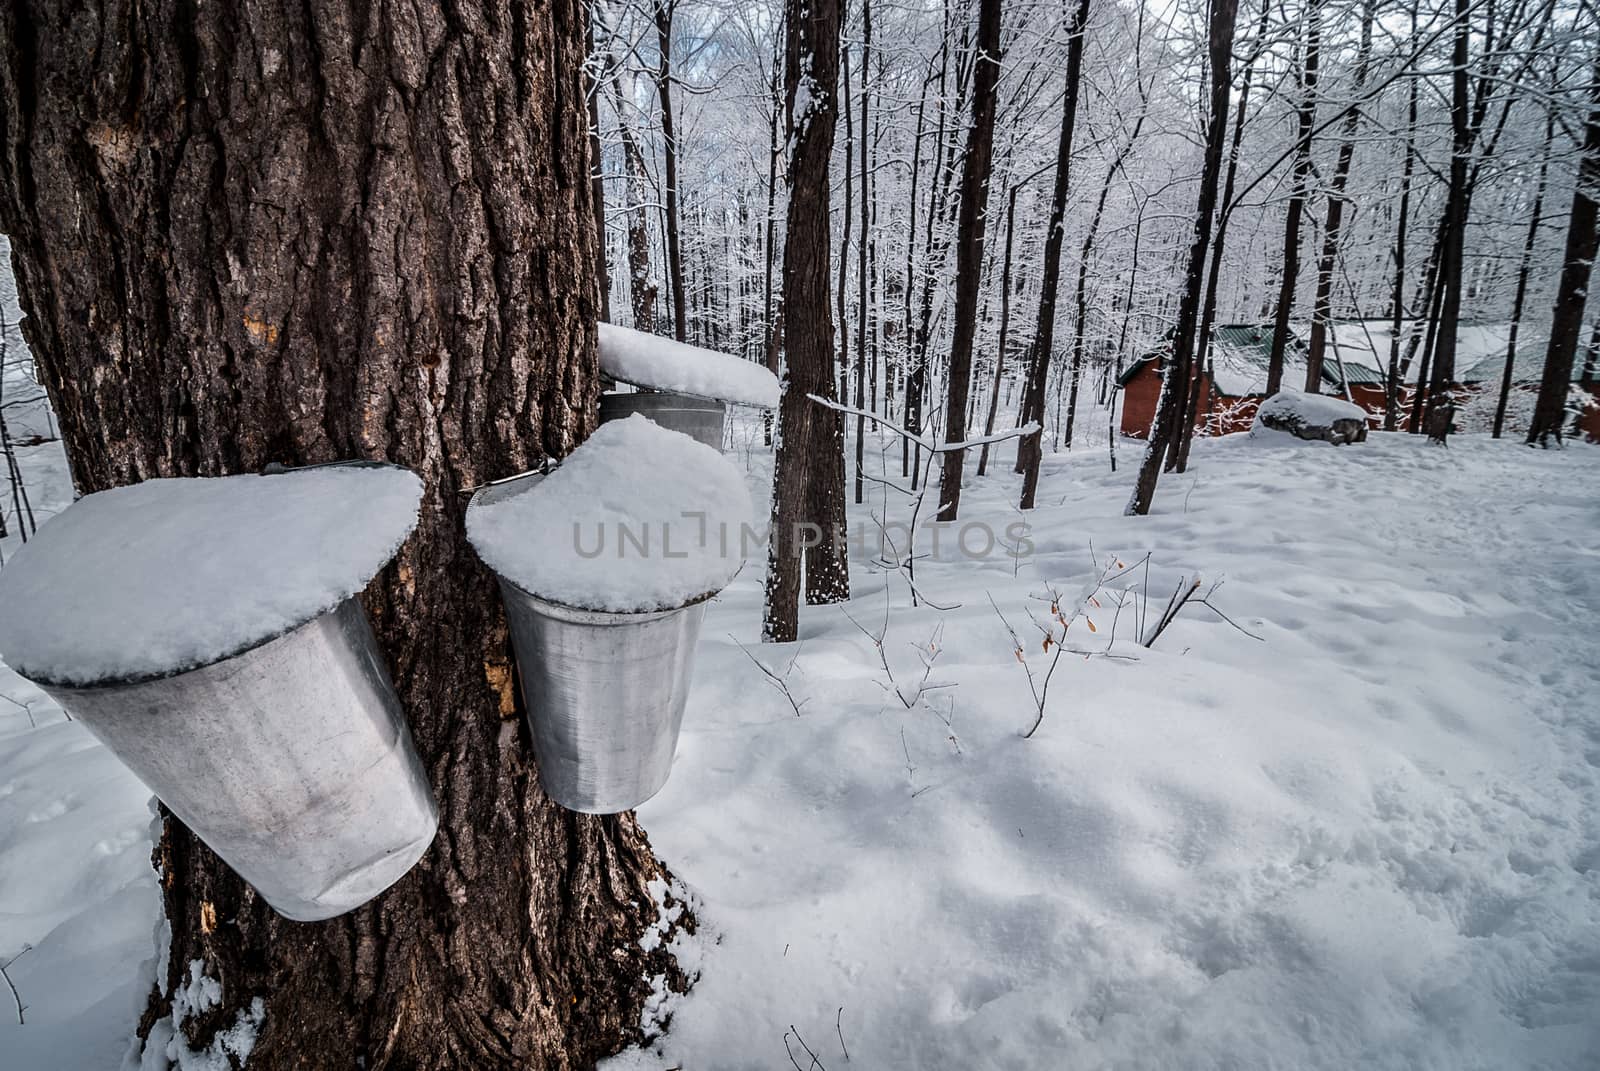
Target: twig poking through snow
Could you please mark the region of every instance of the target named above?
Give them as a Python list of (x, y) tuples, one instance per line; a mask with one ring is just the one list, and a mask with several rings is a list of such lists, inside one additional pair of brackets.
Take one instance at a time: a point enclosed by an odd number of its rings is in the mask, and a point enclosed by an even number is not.
[(729, 633), (729, 637), (758, 668), (772, 685), (778, 689), (789, 703), (798, 718), (801, 713), (801, 708), (809, 699), (797, 701), (787, 683), (787, 676), (792, 672), (802, 645), (797, 645), (795, 652), (781, 676), (776, 674), (752, 654), (747, 648)]
[(836, 1029), (844, 1057), (848, 1063), (850, 1059), (843, 1037), (841, 1023), (842, 1017), (842, 1006), (840, 1006), (836, 1014)]
[(1223, 583), (1220, 579), (1212, 583), (1203, 597), (1193, 598), (1203, 581), (1198, 573), (1190, 581), (1180, 580), (1161, 617), (1148, 635), (1141, 642), (1144, 647), (1151, 648), (1156, 640), (1176, 618), (1185, 605), (1192, 604), (1206, 607), (1226, 623), (1245, 635), (1258, 641), (1265, 642), (1264, 638), (1244, 628), (1215, 606), (1210, 600)]
[(16, 1005), (19, 1025), (25, 1025), (24, 1012), (26, 1007), (20, 999), (20, 995), (14, 982), (8, 973), (9, 967), (34, 947), (30, 944), (23, 947), (18, 953), (0, 965), (0, 976), (3, 976), (13, 995)]
[(795, 1026), (791, 1023), (790, 1030), (811, 1058), (811, 1063), (808, 1067), (807, 1071), (813, 1067), (819, 1069), (819, 1071), (826, 1071), (825, 1066), (821, 1064), (820, 1060), (804, 1041)]

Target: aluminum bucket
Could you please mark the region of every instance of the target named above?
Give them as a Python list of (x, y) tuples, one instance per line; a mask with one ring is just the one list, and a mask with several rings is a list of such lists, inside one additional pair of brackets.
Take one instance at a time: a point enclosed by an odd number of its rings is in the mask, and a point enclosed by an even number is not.
[(181, 674), (135, 682), (79, 688), (41, 683), (41, 687), (91, 730), (195, 833), (282, 915), (301, 922), (338, 916), (372, 899), (403, 876), (428, 849), (438, 825), (437, 806), (365, 613), (353, 597), (329, 612), (241, 654)]
[(606, 815), (632, 809), (655, 795), (668, 780), (689, 690), (694, 652), (704, 614), (705, 599), (677, 609), (638, 613), (612, 613), (576, 609), (542, 600), (501, 577), (500, 583), (509, 623), (541, 781), (548, 796), (569, 810)]
[(687, 435), (719, 451), (723, 449), (726, 404), (720, 401), (671, 392), (604, 393), (600, 399), (600, 419), (602, 423), (625, 418), (636, 413), (642, 414), (661, 426)]

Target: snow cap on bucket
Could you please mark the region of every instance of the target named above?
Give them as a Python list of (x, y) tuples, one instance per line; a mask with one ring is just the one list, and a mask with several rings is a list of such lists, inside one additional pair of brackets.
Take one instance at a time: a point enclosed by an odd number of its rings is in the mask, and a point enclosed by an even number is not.
[(415, 526), (423, 484), (413, 472), (390, 464), (360, 464), (309, 468), (270, 475), (158, 479), (88, 495), (54, 518), (0, 572), (0, 654), (18, 673), (42, 683), (83, 687), (157, 678), (208, 665), (258, 646), (334, 608), (359, 591), (387, 563)]
[(774, 408), (779, 404), (780, 386), (777, 377), (763, 365), (745, 359), (609, 323), (599, 323), (599, 359), (602, 372), (613, 379), (652, 390), (671, 392), (753, 407)]
[(722, 590), (743, 565), (745, 535), (753, 508), (740, 471), (716, 450), (636, 415), (604, 424), (547, 476), (510, 481), (476, 495), (467, 515), (467, 535), (480, 556), (499, 576), (531, 594), (571, 608), (619, 613), (648, 612), (675, 608)]

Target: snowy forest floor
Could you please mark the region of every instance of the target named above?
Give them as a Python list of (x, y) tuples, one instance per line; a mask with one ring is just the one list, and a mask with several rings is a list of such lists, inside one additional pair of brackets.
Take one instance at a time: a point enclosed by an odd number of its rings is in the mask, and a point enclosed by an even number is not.
[[(702, 928), (678, 952), (701, 977), (689, 996), (666, 1002), (671, 1028), (654, 1047), (610, 1060), (607, 1068), (812, 1068), (1594, 1068), (1600, 1059), (1600, 448), (1544, 452), (1468, 435), (1439, 450), (1412, 436), (1380, 434), (1347, 448), (1236, 436), (1197, 442), (1189, 474), (1165, 478), (1151, 517), (1121, 517), (1141, 444), (1123, 444), (1120, 471), (1109, 473), (1103, 447), (1047, 456), (1027, 554), (1015, 561), (999, 543), (977, 560), (954, 547), (962, 524), (981, 522), (1014, 546), (1018, 483), (1003, 445), (988, 478), (969, 477), (960, 522), (915, 569), (926, 602), (914, 609), (904, 576), (853, 553), (851, 602), (803, 609), (801, 644), (760, 646), (762, 561), (754, 560), (708, 610), (674, 776), (639, 816), (694, 903)], [(16, 986), (26, 1026), (0, 990), (0, 1062), (26, 1071), (117, 1067), (152, 976), (159, 907), (150, 861), (149, 796), (100, 746), (23, 681), (0, 666), (0, 962)], [(1152, 621), (1182, 575), (1226, 580), (1211, 599), (1239, 627), (1192, 603), (1150, 650), (1136, 644), (1142, 564), (1099, 592), (1071, 628), (1037, 734), (1024, 740), (1037, 708), (998, 607), (1021, 637), (1036, 681), (1056, 653), (1040, 649), (1052, 589), (1069, 615), (1112, 558), (1133, 566), (1148, 554)], [(68, 494), (56, 444), (23, 450), (41, 510), (60, 508)], [(760, 514), (767, 504), (772, 457), (746, 422), (729, 453), (746, 468)], [(872, 485), (851, 522), (875, 551), (886, 491)], [(751, 659), (785, 680), (799, 714)], [(889, 519), (905, 521), (909, 507), (888, 491)]]

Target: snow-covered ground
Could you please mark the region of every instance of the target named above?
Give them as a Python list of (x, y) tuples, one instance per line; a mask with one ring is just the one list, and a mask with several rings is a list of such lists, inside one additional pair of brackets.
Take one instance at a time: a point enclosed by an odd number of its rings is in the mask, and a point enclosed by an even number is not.
[[(1122, 518), (1137, 449), (1109, 474), (1103, 449), (1048, 456), (1024, 558), (1014, 560), (1017, 484), (1005, 445), (986, 479), (969, 478), (962, 519), (915, 568), (924, 603), (913, 609), (905, 577), (853, 554), (851, 603), (803, 609), (801, 644), (761, 646), (759, 561), (709, 608), (674, 777), (639, 815), (694, 902), (703, 928), (680, 952), (702, 974), (655, 1049), (621, 1055), (609, 1068), (805, 1068), (1592, 1068), (1600, 1064), (1600, 460), (1594, 446), (1547, 453), (1467, 435), (1441, 450), (1414, 437), (1379, 434), (1346, 448), (1243, 436), (1197, 442), (1189, 474), (1165, 479), (1151, 517)], [(146, 794), (100, 747), (13, 674), (1, 670), (0, 807), (0, 961), (19, 991), (25, 1026), (0, 987), (0, 1067), (44, 1071), (116, 1068), (150, 980), (158, 919)], [(1131, 567), (1074, 618), (1037, 733), (1029, 680), (996, 607), (1021, 636), (1036, 680), (1056, 653), (1040, 649), (1052, 590), (1065, 616), (1117, 560)], [(1227, 580), (1210, 598), (1238, 627), (1192, 602), (1149, 651), (1135, 640), (1146, 553), (1151, 621), (1183, 575)], [(764, 516), (772, 461), (747, 421), (731, 449)], [(57, 446), (24, 453), (45, 501), (64, 497)], [(870, 487), (855, 529), (875, 550), (885, 491)], [(997, 540), (986, 556), (961, 553), (962, 524), (985, 524)], [(754, 656), (788, 682), (788, 699), (750, 661)], [(977, 553), (989, 538), (974, 526), (963, 541)], [(888, 492), (892, 521), (908, 511)]]

